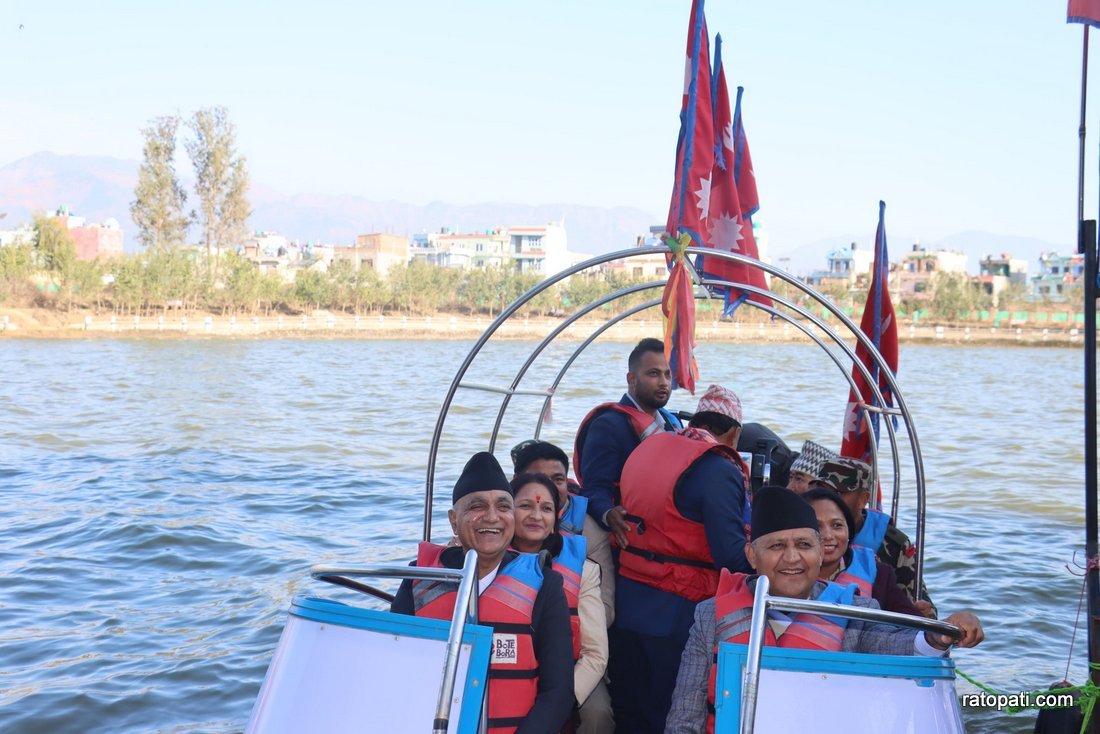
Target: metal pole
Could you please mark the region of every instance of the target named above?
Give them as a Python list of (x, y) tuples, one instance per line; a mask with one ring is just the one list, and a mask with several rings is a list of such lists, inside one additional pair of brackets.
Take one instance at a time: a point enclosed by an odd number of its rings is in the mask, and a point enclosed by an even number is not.
[[(1084, 339), (1085, 409), (1085, 490), (1086, 530), (1085, 546), (1087, 562), (1086, 583), (1088, 594), (1088, 636), (1089, 660), (1091, 664), (1100, 663), (1100, 570), (1095, 562), (1098, 550), (1097, 473), (1097, 428), (1096, 335), (1097, 261), (1096, 220), (1084, 220), (1084, 190), (1087, 82), (1089, 25), (1085, 23), (1083, 29), (1081, 98), (1079, 129), (1078, 209), (1078, 251), (1084, 254), (1084, 295), (1085, 317)], [(1095, 734), (1100, 733), (1100, 717), (1093, 715), (1088, 729)], [(1093, 684), (1100, 685), (1100, 670), (1090, 667), (1090, 679)]]
[(1089, 25), (1085, 22), (1083, 29), (1082, 74), (1079, 131), (1079, 161), (1078, 180), (1079, 188), (1077, 218), (1079, 223), (1084, 220), (1084, 187), (1085, 165), (1086, 115), (1087, 70), (1088, 56)]
[(472, 549), (467, 552), (464, 563), (462, 580), (459, 585), (447, 643), (442, 682), (433, 727), (434, 734), (447, 734), (463, 633), (467, 619), (467, 613), (473, 597), (477, 594), (478, 568), (476, 551)]
[[(1085, 489), (1087, 578), (1089, 620), (1088, 633), (1090, 663), (1100, 663), (1100, 570), (1095, 562), (1098, 551), (1097, 462), (1097, 420), (1096, 309), (1097, 287), (1096, 281), (1097, 263), (1096, 220), (1088, 220), (1080, 222), (1080, 235), (1085, 257), (1084, 279), (1085, 307), (1084, 351), (1085, 389)], [(1091, 668), (1090, 676), (1093, 683), (1100, 686), (1100, 671)], [(1100, 731), (1100, 717), (1094, 717), (1093, 731)]]
[(762, 574), (757, 577), (746, 662), (743, 681), (743, 690), (740, 723), (740, 734), (753, 734), (758, 696), (761, 659), (765, 638), (765, 629), (767, 621), (768, 597), (770, 582), (767, 576)]

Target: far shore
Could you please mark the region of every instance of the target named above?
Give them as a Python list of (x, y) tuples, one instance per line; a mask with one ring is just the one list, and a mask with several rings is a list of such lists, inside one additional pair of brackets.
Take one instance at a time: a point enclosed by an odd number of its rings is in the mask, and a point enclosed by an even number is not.
[[(0, 309), (0, 339), (85, 339), (89, 338), (142, 339), (239, 339), (308, 338), (417, 339), (476, 339), (493, 320), (485, 316), (374, 314), (357, 316), (339, 312), (317, 311), (305, 315), (229, 316), (201, 313), (147, 317), (121, 316), (82, 310), (67, 312), (44, 309)], [(987, 323), (903, 323), (899, 325), (899, 342), (911, 344), (966, 344), (990, 346), (1044, 346), (1081, 348), (1084, 332), (1071, 325), (998, 325)], [(793, 343), (810, 341), (799, 329), (785, 322), (750, 319), (734, 321), (715, 320), (711, 314), (698, 313), (695, 341)], [(661, 336), (664, 326), (656, 311), (632, 317), (609, 328), (600, 338), (633, 342), (645, 336)], [(520, 340), (541, 339), (562, 322), (558, 317), (513, 317), (500, 328), (498, 337)], [(579, 340), (587, 337), (603, 320), (585, 318), (567, 330), (562, 338)]]

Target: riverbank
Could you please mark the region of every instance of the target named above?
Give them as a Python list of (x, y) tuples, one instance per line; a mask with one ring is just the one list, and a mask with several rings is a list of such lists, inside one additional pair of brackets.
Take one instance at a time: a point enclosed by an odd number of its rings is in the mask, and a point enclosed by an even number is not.
[[(48, 309), (0, 309), (0, 338), (54, 339), (101, 338), (203, 339), (208, 338), (252, 339), (289, 338), (438, 339), (469, 339), (478, 337), (491, 322), (488, 317), (439, 314), (428, 316), (392, 314), (356, 315), (318, 310), (310, 314), (259, 316), (227, 316), (202, 313), (149, 317), (121, 316), (85, 311), (62, 312)], [(926, 321), (919, 324), (900, 324), (899, 339), (902, 343), (1046, 346), (1079, 348), (1083, 340), (1082, 330), (1074, 326), (999, 325), (976, 323), (938, 324)], [(773, 342), (788, 343), (808, 340), (797, 328), (785, 322), (754, 319), (720, 321), (700, 313), (696, 335), (698, 341), (761, 343)], [(601, 338), (628, 342), (663, 332), (663, 324), (655, 310), (614, 324)], [(512, 318), (499, 330), (502, 337), (518, 339), (541, 339), (560, 324), (560, 319), (544, 317)], [(585, 339), (602, 320), (585, 319), (565, 332), (565, 338)]]

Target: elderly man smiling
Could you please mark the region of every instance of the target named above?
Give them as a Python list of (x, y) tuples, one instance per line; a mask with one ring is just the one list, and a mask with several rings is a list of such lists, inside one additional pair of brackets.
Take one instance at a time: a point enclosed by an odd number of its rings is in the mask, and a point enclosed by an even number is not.
[[(768, 576), (771, 595), (879, 608), (876, 601), (855, 596), (856, 586), (843, 586), (818, 580), (823, 557), (815, 511), (804, 499), (785, 487), (766, 487), (754, 496), (751, 525), (753, 541), (746, 547), (746, 557), (759, 575)], [(714, 662), (716, 646), (721, 642), (748, 643), (756, 576), (723, 572), (715, 598), (701, 602), (696, 609), (694, 625), (683, 653), (665, 734), (701, 734), (708, 729), (708, 703), (714, 704), (715, 685)], [(806, 614), (786, 614), (772, 609), (768, 616), (765, 644), (779, 647), (901, 655), (943, 655), (950, 648), (950, 638), (889, 625)], [(985, 638), (979, 620), (971, 612), (952, 613), (945, 621), (958, 626), (963, 633), (958, 645), (972, 648)]]
[[(512, 492), (508, 480), (495, 458), (485, 451), (471, 457), (454, 488), (449, 519), (459, 546), (445, 547), (421, 542), (415, 565), (460, 568), (467, 550), (477, 551), (479, 586), (479, 622), (494, 628), (488, 684), (488, 727), (490, 734), (557, 734), (565, 724), (573, 705), (573, 662), (569, 611), (560, 575), (551, 569), (548, 555), (522, 554), (510, 550), (515, 524)], [(451, 620), (457, 596), (457, 583), (406, 579), (401, 586), (391, 606), (392, 612)]]

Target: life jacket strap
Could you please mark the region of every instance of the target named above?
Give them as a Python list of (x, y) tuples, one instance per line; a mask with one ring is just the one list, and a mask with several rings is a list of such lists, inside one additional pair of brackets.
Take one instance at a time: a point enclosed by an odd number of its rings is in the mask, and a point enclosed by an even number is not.
[(648, 550), (636, 548), (635, 546), (628, 546), (620, 551), (631, 553), (639, 556), (649, 561), (659, 563), (678, 563), (678, 564), (715, 570), (713, 564), (702, 560), (683, 558), (665, 554), (658, 553)]

